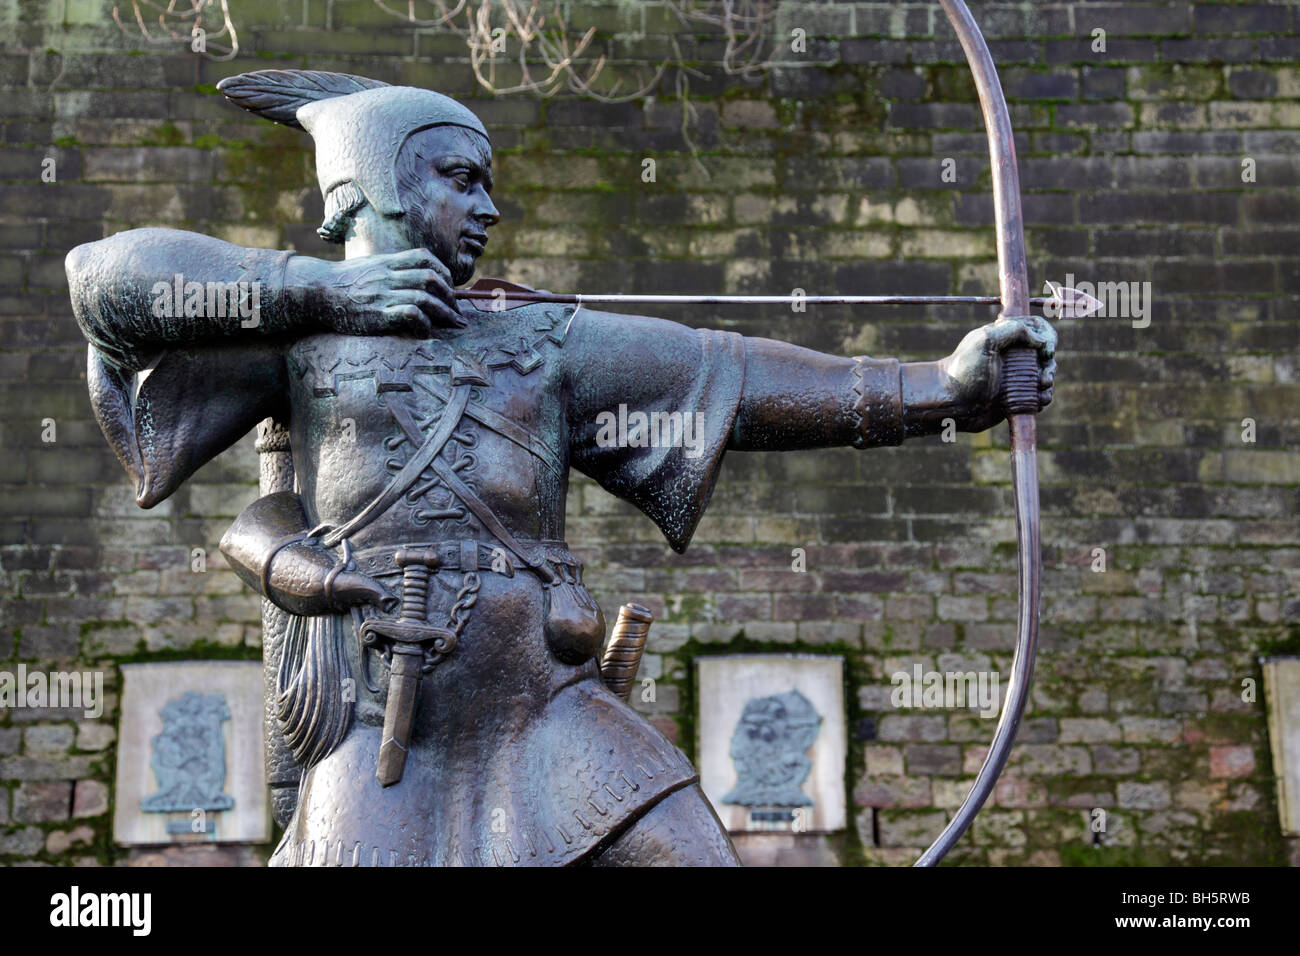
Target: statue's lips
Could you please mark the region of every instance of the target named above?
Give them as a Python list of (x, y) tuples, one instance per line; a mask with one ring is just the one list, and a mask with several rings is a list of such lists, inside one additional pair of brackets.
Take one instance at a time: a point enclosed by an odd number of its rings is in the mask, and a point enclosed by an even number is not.
[(481, 256), (484, 252), (488, 240), (486, 235), (462, 235), (461, 240), (461, 245), (467, 248), (468, 251), (477, 256)]

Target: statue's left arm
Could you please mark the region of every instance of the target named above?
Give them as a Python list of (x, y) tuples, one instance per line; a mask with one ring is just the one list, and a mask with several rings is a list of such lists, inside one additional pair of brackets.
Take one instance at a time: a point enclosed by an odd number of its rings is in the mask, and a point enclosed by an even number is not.
[(1017, 321), (1002, 320), (970, 332), (951, 355), (939, 361), (904, 363), (892, 358), (839, 357), (764, 338), (744, 339), (744, 386), (728, 447), (737, 450), (786, 450), (834, 446), (871, 447), (902, 444), (904, 439), (939, 433), (950, 418), (959, 431), (983, 431), (1004, 419), (997, 395), (1002, 352), (1011, 347), (1035, 348), (1040, 356), (1040, 396), (1044, 406), (1051, 401), (1055, 368), (1055, 332), (1040, 318)]
[(839, 357), (772, 340), (686, 326), (658, 319), (581, 310), (573, 319), (563, 350), (571, 465), (651, 516), (675, 550), (684, 551), (705, 510), (726, 450), (790, 450), (838, 446), (869, 447), (900, 444), (905, 438), (938, 433), (949, 417), (961, 431), (985, 430), (1003, 419), (998, 393), (1002, 352), (1017, 345), (1038, 350), (1040, 366), (1040, 396), (1044, 404), (1052, 398), (1055, 334), (1042, 319), (1001, 320), (970, 332), (951, 355), (937, 362), (902, 363), (895, 359)]

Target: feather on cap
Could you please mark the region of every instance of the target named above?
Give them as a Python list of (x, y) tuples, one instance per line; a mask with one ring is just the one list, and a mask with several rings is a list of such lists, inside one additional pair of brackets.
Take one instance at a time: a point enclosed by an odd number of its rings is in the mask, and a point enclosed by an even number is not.
[(401, 146), (413, 132), (439, 125), (456, 125), (489, 137), (479, 118), (463, 105), (440, 93), (411, 87), (393, 86), (372, 79), (339, 73), (271, 70), (254, 72), (224, 79), (217, 87), (233, 103), (273, 121), (308, 131), (315, 139), (317, 175), (323, 197), (345, 182), (354, 182), (377, 212), (390, 217), (402, 215), (395, 178), (395, 161)]
[(296, 116), (298, 109), (312, 102), (346, 95), (364, 90), (389, 86), (381, 81), (348, 74), (319, 71), (291, 70), (265, 70), (251, 72), (223, 79), (217, 85), (217, 89), (231, 102), (249, 111), (278, 123), (298, 129), (304, 128)]

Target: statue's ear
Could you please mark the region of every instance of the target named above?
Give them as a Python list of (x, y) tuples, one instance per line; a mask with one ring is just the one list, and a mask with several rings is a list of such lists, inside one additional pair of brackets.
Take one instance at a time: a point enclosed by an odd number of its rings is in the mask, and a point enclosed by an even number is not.
[(312, 102), (390, 85), (381, 81), (349, 74), (320, 71), (288, 70), (266, 70), (246, 73), (224, 79), (217, 84), (217, 89), (234, 104), (272, 121), (298, 129), (304, 128), (296, 116), (298, 109)]

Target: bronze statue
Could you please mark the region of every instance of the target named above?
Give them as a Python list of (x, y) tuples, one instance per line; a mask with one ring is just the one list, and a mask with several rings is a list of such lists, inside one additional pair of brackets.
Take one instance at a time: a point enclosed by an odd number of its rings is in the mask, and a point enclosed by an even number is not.
[(469, 110), (440, 94), (333, 73), (262, 70), (220, 83), (230, 100), (264, 117), (312, 132), (327, 216), (318, 233), (346, 249), (342, 262), (246, 247), (172, 229), (137, 229), (71, 250), (67, 269), (76, 317), (90, 343), (88, 382), (97, 419), (148, 509), (265, 418), (285, 423), (292, 452), (292, 485), (254, 501), (225, 534), (221, 548), (240, 577), (288, 616), (278, 654), (274, 707), (278, 731), (302, 774), (293, 813), (271, 865), (734, 864), (736, 853), (684, 755), (606, 685), (599, 665), (606, 624), (565, 541), (566, 476), (573, 466), (651, 517), (677, 552), (685, 549), (705, 509), (724, 452), (894, 445), (939, 431), (947, 417), (966, 432), (987, 429), (1005, 418), (998, 380), (1005, 349), (1033, 349), (1038, 403), (1052, 400), (1055, 334), (1042, 319), (1017, 315), (974, 330), (937, 363), (831, 356), (780, 342), (545, 301), (507, 283), (487, 279), (459, 296), (497, 221), (488, 133)]

